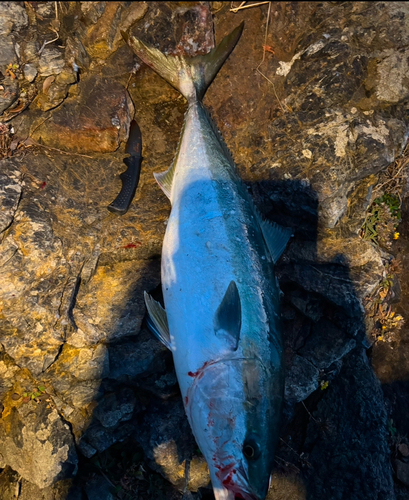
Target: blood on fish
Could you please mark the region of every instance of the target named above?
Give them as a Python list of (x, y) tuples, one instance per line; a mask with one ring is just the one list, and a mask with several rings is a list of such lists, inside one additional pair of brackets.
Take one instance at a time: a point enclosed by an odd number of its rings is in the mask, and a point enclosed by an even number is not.
[(45, 182), (42, 182), (41, 186), (40, 184), (40, 189), (44, 189), (47, 183), (44, 181)]
[(201, 368), (200, 368), (195, 372), (190, 371), (188, 372), (188, 376), (195, 378), (197, 377), (200, 379), (203, 377), (204, 373), (203, 373), (206, 368), (210, 365), (214, 364), (215, 363), (212, 359), (211, 361), (206, 361)]
[(189, 400), (188, 396), (185, 396), (185, 405), (188, 405)]

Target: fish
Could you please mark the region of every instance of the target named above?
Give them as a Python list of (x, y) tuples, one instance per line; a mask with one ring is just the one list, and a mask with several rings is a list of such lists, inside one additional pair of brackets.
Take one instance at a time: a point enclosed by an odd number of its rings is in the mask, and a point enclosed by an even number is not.
[(163, 242), (161, 260), (161, 277), (164, 307), (145, 292), (149, 326), (155, 334), (171, 351), (187, 417), (197, 443), (208, 464), (215, 500), (264, 500), (267, 494), (279, 432), (284, 383), (280, 321), (280, 289), (274, 273), (274, 266), (284, 250), (293, 231), (264, 219), (254, 204), (220, 132), (212, 120), (202, 101), (208, 87), (237, 43), (243, 30), (243, 22), (207, 54), (190, 57), (168, 55), (123, 32), (123, 36), (136, 55), (180, 92), (187, 99), (187, 109), (175, 158), (168, 170), (153, 176), (172, 204)]

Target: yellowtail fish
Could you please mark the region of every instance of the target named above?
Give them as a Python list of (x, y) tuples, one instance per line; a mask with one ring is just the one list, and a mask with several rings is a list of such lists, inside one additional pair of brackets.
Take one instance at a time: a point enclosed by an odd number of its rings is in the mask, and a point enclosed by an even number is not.
[(278, 435), (283, 392), (282, 345), (280, 333), (279, 289), (272, 267), (283, 251), (292, 231), (263, 220), (255, 207), (221, 135), (201, 102), (205, 92), (238, 41), (243, 29), (241, 24), (208, 54), (194, 57), (168, 56), (131, 36), (123, 35), (137, 56), (184, 95), (188, 103), (179, 144), (173, 164), (166, 172), (155, 174), (156, 181), (171, 201), (172, 206), (163, 244), (161, 274), (165, 310), (146, 293), (145, 298), (152, 328), (161, 341), (171, 349), (187, 416), (197, 442), (208, 464), (216, 500), (263, 500), (267, 493)]

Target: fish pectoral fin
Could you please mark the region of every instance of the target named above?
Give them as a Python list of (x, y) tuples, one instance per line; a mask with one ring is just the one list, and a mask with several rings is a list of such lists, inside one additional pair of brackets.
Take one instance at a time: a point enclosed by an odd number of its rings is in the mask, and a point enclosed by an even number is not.
[(237, 350), (240, 336), (242, 317), (240, 296), (235, 282), (231, 281), (221, 302), (216, 312), (214, 320), (214, 327), (216, 336), (226, 338), (230, 344), (233, 351)]
[(167, 318), (166, 313), (164, 309), (159, 302), (155, 301), (145, 290), (144, 295), (145, 303), (148, 311), (148, 315), (147, 324), (151, 332), (171, 351), (171, 341)]
[(284, 227), (272, 222), (264, 220), (261, 215), (257, 213), (258, 217), (258, 221), (265, 241), (274, 264), (276, 263), (283, 252), (290, 238), (293, 236), (291, 228)]

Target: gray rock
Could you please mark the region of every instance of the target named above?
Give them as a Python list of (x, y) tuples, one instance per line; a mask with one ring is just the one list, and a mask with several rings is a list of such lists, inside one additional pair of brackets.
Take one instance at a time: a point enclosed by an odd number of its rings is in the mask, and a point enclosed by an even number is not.
[(297, 353), (306, 359), (320, 370), (330, 367), (332, 364), (341, 359), (357, 345), (355, 339), (347, 338), (345, 334), (332, 323), (324, 318), (312, 326), (311, 336), (307, 339), (305, 345)]
[(135, 434), (137, 427), (135, 423), (125, 423), (112, 430), (103, 427), (100, 423), (96, 422), (97, 423), (92, 423), (80, 439), (79, 448), (84, 455), (88, 457), (93, 456), (93, 449), (100, 453), (106, 450), (115, 443), (122, 441), (130, 436)]
[(319, 384), (319, 370), (312, 363), (302, 356), (295, 355), (290, 364), (286, 374), (285, 383), (285, 397), (286, 401), (292, 404), (305, 400), (308, 396), (318, 388)]
[(0, 2), (0, 36), (5, 36), (9, 35), (13, 31), (18, 31), (23, 28), (27, 26), (28, 22), (28, 18), (24, 8), (19, 2), (8, 1)]
[(65, 66), (64, 53), (59, 50), (55, 48), (48, 48), (46, 47), (41, 54), (41, 56), (38, 62), (38, 71), (41, 76), (46, 77), (52, 75), (59, 75)]
[(16, 100), (18, 96), (19, 89), (19, 85), (17, 79), (13, 79), (12, 77), (8, 76), (2, 80), (0, 88), (0, 115), (11, 106)]
[(2, 37), (0, 40), (0, 71), (4, 74), (7, 67), (10, 63), (17, 63), (17, 56), (14, 48), (14, 44), (11, 38)]
[(32, 82), (33, 82), (38, 73), (38, 72), (35, 65), (31, 63), (28, 63), (24, 65), (23, 70), (24, 76), (27, 81), (31, 83)]
[(11, 223), (16, 212), (21, 195), (22, 189), (22, 175), (20, 170), (16, 168), (14, 160), (2, 160), (0, 163), (0, 233), (2, 233)]
[(409, 486), (409, 463), (406, 463), (400, 460), (396, 460), (395, 462), (396, 474), (397, 477), (401, 482), (407, 486)]
[(120, 422), (127, 421), (131, 419), (135, 409), (136, 403), (136, 399), (133, 391), (128, 388), (124, 388), (115, 393), (106, 394), (102, 400), (99, 403), (93, 414), (105, 428), (113, 428)]
[(21, 398), (17, 401), (12, 403), (6, 416), (0, 420), (0, 452), (3, 456), (6, 463), (28, 481), (34, 483), (40, 488), (45, 488), (59, 480), (73, 476), (77, 469), (77, 457), (72, 434), (68, 425), (62, 421), (56, 410), (51, 408), (44, 399), (39, 404), (32, 401), (25, 403)]

